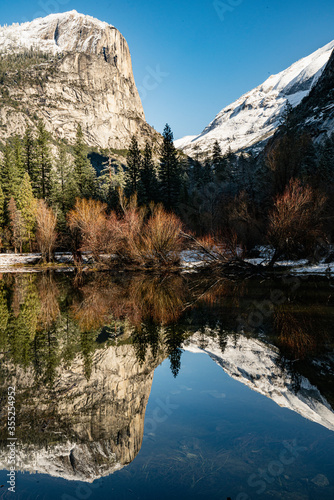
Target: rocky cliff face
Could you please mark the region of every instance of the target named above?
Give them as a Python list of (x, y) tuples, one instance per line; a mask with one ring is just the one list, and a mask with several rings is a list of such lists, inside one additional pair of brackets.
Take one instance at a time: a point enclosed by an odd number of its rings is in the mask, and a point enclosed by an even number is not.
[(273, 136), (280, 125), (285, 108), (288, 101), (294, 109), (315, 88), (324, 71), (334, 49), (334, 41), (308, 56), (302, 59), (277, 75), (272, 75), (261, 85), (241, 97), (236, 101), (222, 110), (199, 136), (189, 136), (175, 142), (176, 146), (187, 154), (194, 157), (211, 154), (214, 142), (218, 141), (224, 154), (230, 148), (234, 151), (249, 149), (256, 153), (262, 150), (268, 140)]
[[(35, 126), (37, 117), (44, 119), (47, 127), (54, 137), (64, 138), (73, 143), (77, 124), (81, 124), (88, 145), (104, 148), (112, 147), (122, 149), (127, 148), (133, 133), (143, 143), (146, 139), (155, 142), (159, 136), (146, 122), (143, 109), (133, 76), (131, 59), (127, 42), (116, 28), (93, 18), (73, 11), (62, 14), (56, 14), (24, 24), (0, 28), (0, 52), (4, 60), (15, 61), (6, 72), (0, 86), (2, 93), (0, 112), (0, 141), (14, 133), (22, 134), (27, 124)], [(22, 55), (24, 62), (14, 59), (18, 54)], [(39, 61), (32, 57), (33, 53), (39, 53)]]
[(334, 132), (334, 51), (329, 61), (316, 86), (312, 89), (310, 93), (293, 111), (292, 118), (294, 120), (296, 127), (310, 134), (314, 138), (316, 142), (321, 142), (328, 137), (328, 135)]
[[(152, 383), (154, 370), (163, 359), (163, 355), (154, 360), (149, 354), (143, 365), (138, 361), (132, 344), (117, 347), (110, 347), (94, 353), (91, 378), (87, 381), (85, 377), (82, 358), (78, 358), (67, 368), (60, 369), (51, 392), (44, 387), (38, 389), (34, 388), (34, 376), (32, 372), (11, 366), (7, 367), (9, 372), (6, 378), (6, 388), (10, 382), (17, 387), (17, 404), (20, 417), (20, 446), (16, 452), (19, 470), (42, 473), (70, 480), (78, 480), (91, 482), (98, 478), (109, 475), (115, 471), (132, 462), (140, 450), (143, 438), (145, 413)], [(6, 468), (7, 451), (5, 444), (0, 450), (0, 468)]]

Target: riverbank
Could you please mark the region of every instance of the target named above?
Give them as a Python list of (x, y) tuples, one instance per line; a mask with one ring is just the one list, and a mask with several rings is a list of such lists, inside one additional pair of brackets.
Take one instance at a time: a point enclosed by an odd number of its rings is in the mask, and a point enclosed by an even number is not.
[[(8, 253), (0, 254), (0, 273), (35, 272), (41, 272), (47, 269), (52, 269), (61, 272), (73, 272), (76, 268), (73, 261), (73, 256), (71, 252), (55, 253), (55, 261), (50, 264), (43, 264), (41, 261), (41, 253), (36, 253), (22, 254)], [(315, 264), (311, 264), (306, 260), (292, 261), (294, 260), (283, 260), (276, 263), (273, 269), (278, 272), (287, 270), (292, 274), (300, 274), (329, 276), (334, 275), (334, 263), (330, 263), (320, 262)], [(201, 260), (198, 256), (191, 252), (182, 252), (180, 266), (177, 268), (181, 271), (194, 272), (204, 269), (210, 265), (204, 260)], [(265, 257), (245, 259), (245, 264), (249, 264), (251, 269), (253, 265), (258, 271), (268, 272), (269, 260)], [(83, 260), (82, 264), (85, 269), (111, 269), (102, 263), (98, 264), (94, 263), (89, 254), (83, 254), (82, 258)]]

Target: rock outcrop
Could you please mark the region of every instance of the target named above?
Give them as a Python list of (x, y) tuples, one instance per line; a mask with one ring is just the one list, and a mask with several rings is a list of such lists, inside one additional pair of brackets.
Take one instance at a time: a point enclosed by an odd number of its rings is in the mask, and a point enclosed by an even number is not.
[(78, 122), (82, 126), (87, 144), (95, 147), (126, 149), (132, 135), (137, 135), (139, 141), (143, 146), (145, 139), (154, 142), (159, 140), (159, 134), (146, 123), (143, 109), (133, 76), (131, 59), (127, 42), (120, 32), (114, 27), (91, 17), (78, 14), (75, 10), (62, 14), (55, 14), (23, 24), (0, 28), (0, 52), (3, 62), (13, 62), (0, 77), (0, 141), (16, 133), (22, 135), (27, 124), (35, 126), (37, 118), (43, 118), (47, 128), (55, 138), (63, 138), (73, 143)]

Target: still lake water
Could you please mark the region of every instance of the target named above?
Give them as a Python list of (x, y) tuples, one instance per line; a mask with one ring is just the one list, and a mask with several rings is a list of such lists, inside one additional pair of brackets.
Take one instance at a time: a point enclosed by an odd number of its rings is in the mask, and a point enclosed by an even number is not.
[[(221, 277), (192, 274), (163, 276), (97, 274), (79, 277), (51, 274), (3, 275), (0, 284), (0, 395), (1, 401), (0, 498), (39, 499), (115, 499), (120, 500), (193, 499), (246, 500), (253, 499), (334, 500), (334, 344), (333, 340), (334, 286), (330, 279), (281, 277), (274, 280), (253, 279), (242, 282), (229, 281)], [(8, 452), (8, 386), (15, 386), (16, 426), (16, 494), (7, 490)]]

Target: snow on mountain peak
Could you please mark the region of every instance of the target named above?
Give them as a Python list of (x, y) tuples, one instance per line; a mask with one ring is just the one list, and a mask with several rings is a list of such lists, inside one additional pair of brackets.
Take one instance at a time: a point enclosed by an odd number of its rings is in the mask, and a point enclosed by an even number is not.
[(109, 28), (113, 29), (113, 26), (99, 20), (90, 16), (78, 13), (75, 9), (64, 13), (55, 14), (51, 14), (43, 18), (38, 18), (30, 22), (26, 22), (21, 24), (15, 23), (10, 26), (6, 26), (0, 27), (0, 53), (13, 52), (34, 48), (44, 52), (55, 54), (59, 52), (76, 50), (80, 52), (89, 51), (93, 52), (98, 42), (102, 37), (104, 32)]
[(234, 151), (255, 146), (273, 135), (278, 128), (285, 107), (288, 101), (295, 108), (309, 93), (321, 76), (327, 64), (334, 49), (334, 40), (308, 56), (298, 61), (287, 69), (275, 75), (271, 75), (264, 83), (242, 96), (236, 101), (223, 109), (205, 129), (202, 133), (196, 136), (188, 136), (174, 142), (175, 146), (189, 155), (201, 153), (210, 154), (214, 143), (217, 139), (224, 153), (230, 148)]

